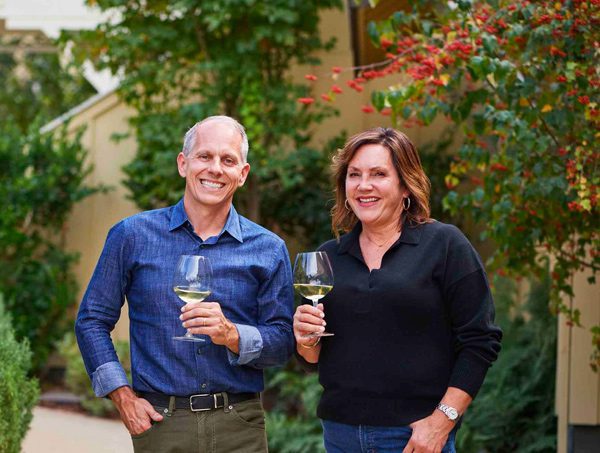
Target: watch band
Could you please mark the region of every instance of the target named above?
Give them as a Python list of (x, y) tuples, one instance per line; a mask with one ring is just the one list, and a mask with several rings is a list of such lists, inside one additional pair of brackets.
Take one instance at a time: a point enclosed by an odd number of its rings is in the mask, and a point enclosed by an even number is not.
[(454, 422), (458, 421), (459, 415), (457, 409), (453, 407), (443, 403), (439, 403), (437, 407), (437, 409), (444, 413), (448, 419)]

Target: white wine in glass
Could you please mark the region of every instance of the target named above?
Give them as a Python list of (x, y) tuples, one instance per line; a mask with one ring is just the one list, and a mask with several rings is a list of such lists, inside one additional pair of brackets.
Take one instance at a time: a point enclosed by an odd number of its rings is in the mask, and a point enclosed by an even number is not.
[[(212, 277), (212, 270), (209, 258), (199, 255), (182, 255), (179, 259), (173, 278), (173, 289), (177, 296), (186, 303), (201, 302), (207, 298), (210, 294), (210, 285)], [(176, 340), (185, 341), (205, 342), (206, 340), (200, 337), (195, 336), (188, 331), (185, 335), (172, 337)]]
[[(322, 251), (308, 252), (299, 253), (296, 258), (294, 268), (294, 289), (303, 297), (311, 300), (313, 306), (317, 307), (320, 299), (330, 292), (333, 288), (333, 273), (331, 265), (326, 252)], [(324, 332), (322, 333), (314, 333), (305, 335), (308, 337), (333, 336), (333, 333)]]

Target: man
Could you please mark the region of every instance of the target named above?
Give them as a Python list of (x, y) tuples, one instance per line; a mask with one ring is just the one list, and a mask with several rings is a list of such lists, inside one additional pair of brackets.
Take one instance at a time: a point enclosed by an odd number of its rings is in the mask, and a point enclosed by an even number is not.
[[(175, 206), (141, 213), (125, 219), (112, 228), (80, 308), (76, 323), (77, 340), (96, 395), (110, 397), (132, 437), (136, 452), (234, 452), (261, 452), (267, 450), (263, 411), (258, 393), (264, 389), (262, 368), (284, 364), (293, 351), (292, 319), (293, 293), (290, 264), (285, 244), (274, 234), (237, 214), (232, 202), (235, 191), (245, 183), (250, 167), (247, 161), (248, 143), (244, 128), (232, 118), (216, 115), (196, 124), (185, 135), (183, 150), (177, 157), (178, 172), (187, 180), (183, 199)], [(179, 256), (185, 254), (209, 256), (213, 269), (210, 302), (183, 304), (174, 292), (171, 281)], [(132, 376), (131, 388), (115, 353), (110, 333), (118, 319), (125, 296), (129, 306)], [(203, 343), (172, 340), (186, 329), (192, 333), (206, 335), (210, 340)]]

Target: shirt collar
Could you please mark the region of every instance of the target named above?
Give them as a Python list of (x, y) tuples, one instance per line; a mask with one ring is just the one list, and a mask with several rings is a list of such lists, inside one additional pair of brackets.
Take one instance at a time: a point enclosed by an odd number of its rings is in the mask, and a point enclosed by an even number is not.
[(183, 197), (172, 209), (169, 227), (169, 231), (172, 231), (180, 227), (188, 221), (188, 218), (184, 208), (183, 199)]
[[(240, 223), (240, 217), (233, 205), (231, 205), (229, 214), (225, 225), (218, 237), (220, 237), (224, 232), (228, 232), (235, 239), (242, 243), (243, 241), (242, 231)], [(169, 232), (179, 228), (187, 222), (190, 222), (184, 208), (183, 198), (173, 207), (169, 227)]]
[[(422, 233), (423, 225), (409, 222), (406, 218), (403, 223), (402, 232), (398, 241), (391, 246), (391, 248), (400, 243), (413, 244), (419, 244), (421, 235)], [(339, 254), (360, 250), (359, 240), (359, 236), (362, 230), (362, 224), (358, 221), (350, 232), (342, 237), (339, 244), (338, 249)]]

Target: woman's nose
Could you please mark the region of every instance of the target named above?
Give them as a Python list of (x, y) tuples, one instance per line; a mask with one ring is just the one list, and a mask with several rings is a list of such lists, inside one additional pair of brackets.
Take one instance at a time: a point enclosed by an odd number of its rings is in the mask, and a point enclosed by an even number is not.
[(373, 187), (372, 186), (370, 179), (367, 177), (363, 177), (365, 178), (361, 178), (361, 179), (358, 186), (358, 190), (369, 190)]

